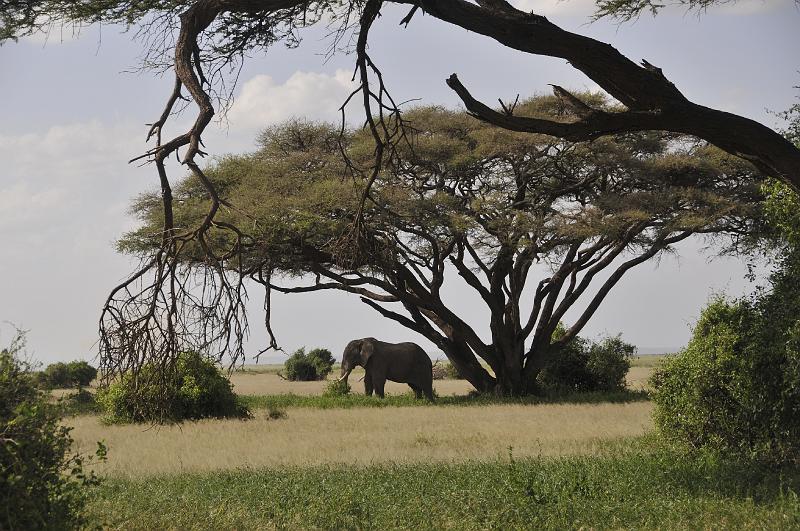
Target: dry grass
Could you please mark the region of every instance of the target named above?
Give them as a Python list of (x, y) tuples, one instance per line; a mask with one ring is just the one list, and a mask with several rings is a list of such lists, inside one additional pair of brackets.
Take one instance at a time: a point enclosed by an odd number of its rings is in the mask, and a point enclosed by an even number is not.
[[(243, 395), (269, 395), (284, 394), (307, 395), (321, 395), (329, 381), (296, 382), (285, 380), (273, 373), (233, 373), (230, 378), (236, 393)], [(433, 386), (439, 396), (463, 395), (468, 393), (474, 388), (464, 380), (436, 380)], [(408, 385), (391, 382), (387, 382), (385, 390), (386, 394), (395, 395), (401, 395), (410, 392)], [(363, 383), (357, 380), (363, 375), (363, 371), (353, 371), (348, 380), (354, 393), (364, 394)], [(336, 374), (328, 377), (330, 381), (339, 375), (337, 371)]]
[(78, 450), (90, 451), (97, 440), (106, 440), (110, 459), (97, 470), (115, 477), (140, 477), (158, 474), (240, 468), (279, 467), (287, 465), (306, 466), (337, 463), (362, 464), (391, 462), (409, 463), (487, 459), (507, 456), (511, 446), (514, 456), (584, 454), (598, 453), (610, 441), (643, 434), (651, 427), (651, 406), (647, 401), (623, 404), (518, 406), (508, 405), (463, 408), (453, 407), (427, 407), (347, 410), (289, 409), (287, 419), (267, 420), (265, 411), (258, 411), (255, 419), (250, 421), (214, 420), (151, 429), (138, 425), (103, 426), (97, 417), (86, 416), (70, 419)]
[(652, 367), (631, 366), (626, 376), (626, 384), (629, 389), (636, 391), (649, 389), (648, 381), (653, 371)]

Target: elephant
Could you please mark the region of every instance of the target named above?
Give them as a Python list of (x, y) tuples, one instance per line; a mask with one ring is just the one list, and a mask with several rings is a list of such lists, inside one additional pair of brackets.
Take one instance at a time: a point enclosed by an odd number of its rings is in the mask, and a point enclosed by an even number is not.
[(384, 342), (370, 337), (350, 341), (343, 351), (340, 381), (346, 381), (355, 366), (363, 367), (366, 373), (364, 379), (365, 393), (370, 396), (375, 392), (380, 398), (384, 398), (384, 387), (387, 379), (399, 383), (407, 383), (418, 399), (424, 395), (429, 401), (434, 401), (433, 388), (432, 362), (423, 349), (415, 343), (407, 342), (395, 344)]

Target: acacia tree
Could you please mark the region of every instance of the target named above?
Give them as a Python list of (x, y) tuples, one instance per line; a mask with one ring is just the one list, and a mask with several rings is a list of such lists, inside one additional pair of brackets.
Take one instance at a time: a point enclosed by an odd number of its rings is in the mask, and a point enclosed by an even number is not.
[[(225, 197), (198, 165), (197, 158), (204, 155), (201, 136), (215, 113), (213, 96), (225, 71), (249, 54), (280, 42), (298, 45), (297, 30), (325, 19), (334, 27), (331, 49), (336, 49), (352, 31), (358, 88), (347, 100), (363, 101), (366, 123), (374, 144), (371, 160), (360, 166), (349, 165), (350, 176), (371, 183), (383, 169), (394, 166), (408, 132), (368, 50), (373, 24), (385, 5), (398, 4), (410, 7), (401, 23), (408, 25), (419, 10), (442, 21), (491, 38), (502, 45), (531, 54), (563, 58), (594, 81), (623, 106), (613, 109), (595, 105), (556, 85), (553, 90), (566, 112), (553, 117), (527, 116), (512, 105), (497, 111), (474, 99), (454, 73), (447, 81), (472, 115), (508, 130), (550, 135), (572, 141), (596, 139), (609, 134), (656, 130), (695, 135), (751, 163), (764, 173), (780, 179), (796, 190), (800, 187), (800, 151), (780, 135), (755, 121), (690, 102), (660, 69), (646, 61), (636, 64), (608, 44), (563, 30), (540, 15), (520, 11), (504, 0), (315, 0), (105, 0), (0, 0), (0, 42), (61, 24), (120, 23), (135, 27), (146, 36), (145, 66), (174, 71), (175, 82), (162, 113), (149, 128), (147, 139), (156, 142), (140, 159), (152, 162), (158, 173), (164, 222), (160, 245), (126, 281), (114, 288), (104, 306), (100, 322), (101, 369), (108, 378), (128, 369), (138, 370), (146, 360), (161, 364), (165, 375), (173, 372), (179, 350), (187, 346), (205, 351), (229, 352), (235, 360), (244, 358), (241, 341), (247, 327), (243, 303), (244, 291), (241, 274), (229, 274), (246, 251), (243, 227), (220, 220), (222, 210), (239, 208)], [(175, 226), (171, 184), (164, 161), (182, 148), (181, 161), (204, 186), (205, 213), (195, 226)], [(162, 138), (162, 130), (186, 91), (198, 112), (189, 130), (172, 138)], [(199, 279), (191, 275), (179, 257), (189, 247), (200, 247), (206, 267)], [(367, 185), (351, 231), (340, 243), (344, 247), (367, 230), (362, 214), (372, 199)], [(213, 241), (221, 230), (236, 242), (225, 253), (216, 254)]]
[[(758, 176), (750, 166), (723, 155), (719, 150), (686, 138), (654, 133), (619, 134), (588, 145), (556, 140), (549, 136), (514, 133), (471, 119), (466, 113), (436, 108), (407, 110), (405, 118), (416, 131), (415, 139), (397, 151), (397, 163), (379, 173), (371, 184), (372, 201), (365, 206), (360, 202), (368, 181), (351, 181), (341, 149), (351, 164), (362, 165), (371, 158), (374, 145), (368, 131), (344, 131), (329, 125), (292, 122), (266, 130), (260, 139), (260, 148), (255, 154), (225, 158), (204, 173), (238, 208), (220, 213), (220, 221), (243, 228), (247, 248), (234, 269), (280, 292), (293, 293), (333, 289), (352, 293), (381, 314), (426, 337), (440, 348), (477, 391), (525, 394), (544, 364), (580, 332), (610, 291), (627, 272), (694, 234), (744, 234), (758, 217)], [(160, 244), (157, 235), (163, 222), (157, 195), (140, 197), (134, 208), (145, 224), (120, 242), (123, 251), (148, 254)], [(191, 175), (176, 188), (176, 225), (196, 225), (205, 193), (202, 183)], [(455, 283), (475, 292), (484, 305), (489, 320), (476, 327), (448, 302), (443, 288)], [(547, 120), (559, 113), (559, 100), (550, 96), (522, 103), (521, 110)], [(186, 248), (181, 260), (205, 268), (203, 248)], [(579, 309), (575, 322), (555, 338), (553, 333), (569, 309)], [(365, 227), (357, 239), (345, 238), (360, 215)], [(224, 236), (215, 242), (220, 252), (236, 244)], [(550, 266), (547, 278), (538, 278), (536, 263)]]

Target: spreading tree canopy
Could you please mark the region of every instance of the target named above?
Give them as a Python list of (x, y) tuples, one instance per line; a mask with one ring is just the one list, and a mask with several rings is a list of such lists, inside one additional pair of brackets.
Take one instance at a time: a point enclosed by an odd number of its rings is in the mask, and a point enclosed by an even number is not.
[[(757, 173), (748, 165), (701, 141), (660, 133), (632, 133), (605, 137), (589, 145), (558, 140), (550, 136), (512, 132), (475, 120), (466, 113), (428, 106), (407, 111), (404, 118), (416, 134), (397, 149), (395, 164), (379, 173), (371, 184), (371, 202), (361, 201), (369, 180), (353, 180), (350, 168), (370, 163), (375, 146), (368, 130), (344, 130), (332, 125), (295, 121), (267, 129), (259, 138), (260, 150), (248, 155), (226, 157), (203, 172), (236, 208), (222, 208), (218, 222), (242, 228), (240, 234), (213, 229), (208, 240), (218, 255), (242, 244), (241, 259), (231, 262), (231, 271), (283, 292), (304, 292), (331, 289), (352, 293), (382, 315), (414, 330), (436, 344), (477, 390), (524, 394), (546, 362), (579, 333), (611, 290), (626, 272), (695, 234), (736, 236), (750, 231), (759, 218), (760, 192)], [(134, 204), (143, 226), (121, 239), (121, 250), (148, 255), (160, 245), (163, 215), (158, 194), (145, 194)], [(204, 215), (205, 187), (193, 174), (180, 182), (175, 191), (175, 227), (195, 226)], [(445, 287), (455, 283), (473, 291), (485, 307), (486, 320), (476, 326), (446, 300)], [(521, 112), (549, 120), (562, 110), (556, 97), (541, 97), (519, 104)], [(182, 249), (181, 262), (206, 269), (206, 251), (197, 244)], [(561, 334), (552, 334), (570, 308), (579, 317)], [(584, 95), (599, 108), (606, 108), (600, 97)]]
[[(554, 85), (554, 92), (563, 112), (544, 115), (529, 114), (526, 108), (507, 104), (496, 110), (475, 99), (454, 73), (447, 81), (472, 116), (510, 131), (543, 134), (573, 142), (626, 133), (661, 131), (692, 135), (753, 164), (762, 173), (780, 179), (795, 190), (800, 189), (800, 150), (780, 134), (750, 119), (694, 103), (679, 90), (661, 69), (645, 60), (635, 63), (610, 45), (557, 27), (544, 16), (518, 10), (505, 0), (221, 0), (0, 0), (0, 42), (63, 24), (115, 23), (129, 25), (145, 35), (145, 66), (175, 73), (174, 84), (163, 111), (151, 124), (146, 139), (155, 143), (138, 159), (152, 162), (159, 178), (163, 228), (160, 241), (130, 278), (111, 290), (100, 319), (100, 345), (103, 374), (110, 378), (124, 369), (138, 369), (146, 362), (158, 362), (166, 370), (174, 370), (178, 354), (190, 336), (206, 351), (229, 352), (235, 360), (243, 357), (241, 340), (246, 330), (242, 276), (226, 274), (247, 261), (249, 221), (228, 219), (225, 211), (245, 208), (229, 199), (197, 162), (203, 154), (202, 136), (216, 111), (213, 97), (228, 67), (278, 42), (297, 46), (299, 29), (323, 21), (331, 24), (331, 50), (351, 47), (355, 57), (357, 88), (348, 99), (362, 102), (366, 127), (373, 144), (369, 160), (347, 165), (349, 177), (365, 185), (350, 231), (353, 240), (372, 246), (374, 239), (359, 236), (382, 230), (368, 226), (366, 217), (386, 200), (372, 196), (368, 186), (382, 174), (401, 171), (400, 156), (411, 134), (382, 77), (379, 67), (369, 54), (369, 40), (375, 37), (374, 22), (387, 5), (405, 5), (409, 11), (399, 22), (408, 25), (419, 11), (445, 22), (488, 37), (502, 45), (526, 53), (564, 59), (587, 76), (622, 105), (611, 108)], [(176, 224), (172, 185), (164, 161), (180, 150), (180, 159), (201, 185), (203, 215), (195, 216), (196, 225)], [(169, 139), (161, 135), (178, 102), (187, 95), (198, 113), (189, 130)], [(194, 249), (205, 265), (204, 278), (186, 281), (183, 258), (187, 249)], [(636, 194), (619, 193), (625, 208), (634, 211)], [(218, 239), (236, 242), (223, 253), (216, 253)], [(677, 171), (667, 186), (683, 186), (681, 174)], [(542, 311), (549, 311), (549, 295), (541, 295)], [(613, 5), (600, 2), (599, 9), (613, 14)], [(532, 359), (524, 348), (513, 359)], [(693, 6), (705, 0), (687, 0)], [(475, 340), (471, 350), (482, 348)]]

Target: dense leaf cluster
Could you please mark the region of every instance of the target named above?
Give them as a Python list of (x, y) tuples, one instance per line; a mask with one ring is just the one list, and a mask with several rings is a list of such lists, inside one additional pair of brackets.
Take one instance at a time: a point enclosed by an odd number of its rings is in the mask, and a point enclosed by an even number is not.
[(38, 374), (38, 380), (41, 385), (50, 388), (59, 388), (82, 387), (89, 386), (98, 374), (98, 370), (85, 361), (78, 360), (67, 363), (59, 362), (47, 366), (44, 371)]
[(18, 336), (9, 348), (0, 350), (0, 529), (77, 529), (86, 523), (82, 511), (87, 499), (86, 487), (98, 483), (94, 476), (83, 471), (83, 458), (70, 454), (72, 442), (70, 428), (61, 424), (59, 410), (36, 386), (30, 369), (18, 357), (24, 342), (24, 336)]
[(309, 381), (324, 380), (331, 371), (334, 364), (335, 360), (332, 354), (329, 350), (322, 348), (316, 348), (307, 353), (304, 348), (299, 348), (285, 361), (283, 374), (286, 379), (293, 381)]
[(800, 220), (797, 213), (800, 202), (796, 194), (779, 182), (765, 185), (767, 192), (766, 213), (778, 239), (774, 243), (780, 253), (768, 286), (749, 297), (736, 300), (716, 299), (705, 308), (695, 328), (688, 347), (654, 374), (652, 382), (655, 389), (656, 423), (666, 436), (697, 447), (708, 448), (735, 456), (775, 463), (800, 462), (800, 281)]
[[(206, 418), (245, 418), (249, 416), (249, 410), (240, 403), (229, 380), (222, 374), (216, 365), (197, 352), (183, 352), (178, 360), (175, 380), (159, 385), (158, 375), (166, 373), (153, 364), (146, 365), (139, 374), (124, 374), (121, 380), (99, 391), (97, 400), (105, 410), (105, 419), (109, 422), (173, 422)], [(164, 397), (165, 391), (170, 396)]]
[[(631, 364), (631, 360), (636, 351), (636, 347), (623, 341), (620, 336), (605, 338), (597, 342), (578, 337), (561, 347), (557, 355), (551, 358), (537, 377), (536, 386), (541, 393), (552, 395), (591, 392), (609, 392), (624, 391), (626, 384), (626, 376)], [(566, 331), (561, 325), (554, 334), (556, 339)]]

